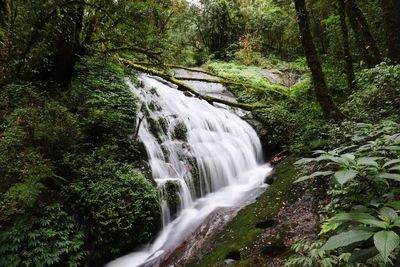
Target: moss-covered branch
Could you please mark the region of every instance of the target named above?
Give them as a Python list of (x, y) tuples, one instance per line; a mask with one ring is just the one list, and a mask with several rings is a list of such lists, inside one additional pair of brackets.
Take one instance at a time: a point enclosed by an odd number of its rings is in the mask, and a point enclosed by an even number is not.
[(221, 79), (203, 78), (184, 77), (179, 77), (177, 76), (174, 78), (181, 80), (191, 81), (195, 81), (211, 83), (217, 83), (228, 84), (241, 85), (245, 86), (248, 84), (243, 84), (243, 83), (231, 80)]
[(149, 68), (135, 63), (129, 60), (119, 57), (115, 56), (114, 58), (120, 62), (125, 65), (133, 68), (140, 71), (153, 75), (158, 76), (178, 86), (178, 90), (186, 92), (189, 92), (195, 96), (201, 99), (205, 100), (211, 104), (215, 103), (219, 103), (249, 111), (262, 108), (268, 108), (271, 106), (256, 104), (249, 104), (239, 103), (206, 95), (201, 94), (195, 89), (181, 80), (175, 77), (160, 71)]

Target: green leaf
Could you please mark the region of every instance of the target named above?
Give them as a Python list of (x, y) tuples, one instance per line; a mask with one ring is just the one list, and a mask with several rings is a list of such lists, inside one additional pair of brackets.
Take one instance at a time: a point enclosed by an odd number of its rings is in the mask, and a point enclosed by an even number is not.
[(386, 206), (390, 207), (396, 210), (400, 210), (400, 201), (392, 201), (387, 203), (386, 202)]
[(390, 219), (393, 220), (397, 219), (400, 216), (398, 216), (396, 211), (391, 208), (387, 207), (384, 207), (379, 210), (379, 214), (382, 216)]
[(308, 164), (308, 163), (316, 161), (316, 159), (314, 158), (303, 158), (299, 160), (294, 163), (294, 164), (299, 165)]
[(332, 156), (330, 155), (323, 155), (319, 157), (318, 156), (317, 161), (329, 161), (337, 163), (339, 165), (348, 166), (349, 164), (349, 160), (345, 158)]
[(388, 169), (392, 171), (394, 170), (395, 171), (400, 171), (400, 165), (397, 165), (395, 166)]
[(349, 259), (349, 262), (352, 263), (363, 263), (367, 261), (369, 259), (376, 256), (380, 252), (375, 248), (377, 247), (371, 247), (371, 248), (359, 250), (353, 252)]
[(350, 153), (346, 153), (346, 154), (341, 155), (341, 158), (345, 158), (344, 159), (349, 161), (350, 162), (354, 162), (355, 160), (355, 155)]
[(313, 151), (313, 153), (314, 155), (319, 154), (323, 154), (328, 153), (326, 151), (322, 150), (317, 150)]
[(325, 250), (333, 250), (340, 247), (344, 247), (351, 244), (361, 241), (369, 239), (373, 234), (373, 232), (366, 231), (362, 230), (349, 230), (351, 231), (344, 232), (334, 236), (330, 237), (323, 247), (320, 249)]
[(383, 165), (384, 168), (391, 165), (398, 163), (400, 163), (400, 159), (393, 159), (395, 160), (391, 160), (387, 162)]
[(359, 165), (368, 166), (378, 167), (378, 163), (375, 161), (381, 158), (377, 157), (362, 157), (357, 160), (357, 164)]
[(348, 182), (355, 178), (358, 173), (357, 171), (353, 170), (341, 170), (336, 172), (335, 172), (334, 176), (338, 183), (342, 186), (347, 182)]
[(382, 221), (371, 215), (367, 213), (342, 213), (335, 216), (332, 221), (334, 222), (343, 221), (353, 221), (368, 225), (385, 229), (386, 227), (385, 223)]
[(384, 173), (382, 173), (378, 175), (375, 177), (380, 178), (387, 179), (391, 180), (400, 181), (400, 174)]
[(394, 221), (393, 226), (398, 227), (400, 227), (400, 218), (398, 218)]
[(391, 231), (382, 231), (375, 233), (373, 238), (375, 246), (378, 250), (382, 256), (386, 263), (389, 259), (389, 256), (392, 251), (398, 247), (400, 242), (400, 238), (395, 232)]
[(303, 176), (296, 180), (294, 183), (298, 183), (306, 180), (320, 176), (327, 176), (333, 174), (333, 172), (331, 171), (326, 171), (322, 172), (315, 172), (310, 175), (306, 176)]

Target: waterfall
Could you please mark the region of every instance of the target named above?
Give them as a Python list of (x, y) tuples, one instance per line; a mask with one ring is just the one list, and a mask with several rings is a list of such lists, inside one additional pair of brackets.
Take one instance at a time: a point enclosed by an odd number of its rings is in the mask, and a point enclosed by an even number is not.
[(138, 136), (145, 146), (148, 155), (153, 177), (160, 191), (162, 219), (163, 228), (154, 242), (144, 247), (139, 251), (122, 257), (108, 264), (107, 266), (123, 267), (146, 266), (146, 263), (153, 262), (148, 266), (155, 266), (154, 259), (161, 257), (163, 253), (176, 247), (214, 211), (219, 208), (235, 206), (246, 201), (254, 190), (260, 188), (266, 175), (271, 171), (271, 167), (263, 163), (261, 143), (253, 128), (227, 107), (221, 105), (215, 106), (177, 90), (175, 86), (163, 80), (147, 75), (140, 75), (141, 86), (133, 85), (129, 79), (127, 82), (132, 91), (142, 102), (141, 114), (144, 118), (140, 126)]

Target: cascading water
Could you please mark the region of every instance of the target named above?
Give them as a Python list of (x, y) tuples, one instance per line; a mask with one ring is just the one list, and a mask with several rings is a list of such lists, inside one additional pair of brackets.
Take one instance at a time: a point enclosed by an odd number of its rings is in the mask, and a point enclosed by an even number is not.
[(144, 144), (148, 154), (153, 177), (160, 189), (163, 230), (159, 234), (155, 241), (138, 251), (117, 259), (106, 266), (112, 267), (157, 266), (165, 253), (175, 248), (189, 235), (214, 211), (219, 208), (235, 206), (246, 201), (254, 190), (261, 187), (266, 176), (271, 170), (270, 165), (263, 165), (261, 144), (257, 135), (250, 125), (243, 120), (231, 110), (222, 106), (215, 107), (205, 101), (176, 90), (175, 86), (155, 77), (143, 75), (139, 78), (143, 84), (143, 89), (133, 85), (128, 79), (127, 82), (133, 93), (139, 97), (143, 104), (141, 111), (144, 118), (139, 129), (139, 137)]

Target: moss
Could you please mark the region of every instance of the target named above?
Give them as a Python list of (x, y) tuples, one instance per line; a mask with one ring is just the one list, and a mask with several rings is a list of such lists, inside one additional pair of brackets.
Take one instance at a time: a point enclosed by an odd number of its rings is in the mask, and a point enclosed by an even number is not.
[(149, 117), (148, 119), (147, 117), (147, 121), (149, 125), (149, 129), (152, 134), (157, 140), (160, 144), (161, 143), (161, 139), (160, 134), (161, 128), (158, 123), (158, 121), (154, 119)]
[(156, 104), (155, 101), (150, 101), (149, 105), (148, 103), (148, 108), (152, 111), (161, 111), (161, 107)]
[[(209, 243), (218, 244), (210, 253), (204, 256), (197, 266), (222, 266), (226, 255), (231, 251), (240, 249), (251, 245), (263, 230), (254, 226), (261, 220), (267, 218), (272, 218), (276, 216), (283, 204), (292, 201), (296, 198), (293, 182), (298, 174), (293, 165), (295, 159), (291, 157), (280, 163), (276, 168), (277, 181), (271, 186), (258, 198), (256, 202), (242, 209), (234, 219), (228, 223), (226, 227), (212, 239)], [(253, 266), (250, 259), (245, 258), (236, 266)]]
[(156, 88), (153, 87), (148, 91), (153, 95), (159, 96), (157, 92)]
[(189, 163), (191, 167), (191, 172), (192, 180), (194, 188), (193, 188), (195, 192), (197, 197), (201, 197), (201, 184), (200, 175), (197, 163), (195, 158), (188, 158), (187, 160)]
[(169, 181), (165, 184), (164, 188), (166, 195), (167, 201), (170, 211), (171, 215), (174, 216), (177, 212), (181, 204), (181, 201), (178, 193), (179, 191), (179, 186), (177, 183), (170, 181)]
[(165, 134), (166, 130), (167, 132), (168, 122), (165, 118), (161, 117), (158, 119), (158, 123), (160, 127)]
[(187, 139), (187, 133), (188, 131), (184, 123), (180, 122), (175, 127), (173, 133), (173, 138), (178, 140), (185, 141), (186, 143)]

